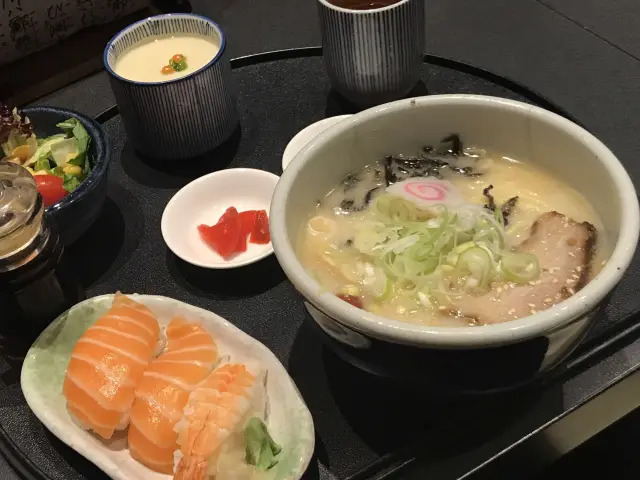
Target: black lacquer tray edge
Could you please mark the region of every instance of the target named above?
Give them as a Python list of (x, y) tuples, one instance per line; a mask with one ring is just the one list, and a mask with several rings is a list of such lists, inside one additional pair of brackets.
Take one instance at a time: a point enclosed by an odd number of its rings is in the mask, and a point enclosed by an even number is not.
[[(581, 126), (586, 128), (565, 110), (547, 98), (518, 82), (475, 66), (447, 58), (425, 54), (423, 62), (458, 71), (481, 78), (503, 87), (533, 102), (538, 106), (564, 117)], [(635, 322), (637, 313), (618, 321), (613, 332), (607, 331), (609, 338), (602, 338), (602, 341), (592, 341), (587, 345), (579, 347), (577, 353), (560, 375), (593, 361), (598, 357), (605, 355), (618, 344), (640, 329), (640, 323)], [(0, 454), (19, 475), (26, 480), (50, 480), (48, 476), (18, 448), (4, 429), (0, 425)], [(263, 63), (299, 58), (322, 56), (322, 46), (287, 49), (254, 54), (236, 58), (230, 61), (232, 70)], [(382, 479), (402, 469), (412, 459), (392, 454), (382, 458), (349, 477), (354, 480), (370, 478)], [(95, 120), (102, 124), (118, 115), (118, 105), (114, 105), (95, 115)], [(621, 381), (623, 377), (615, 380)], [(585, 403), (590, 399), (584, 399)]]
[[(596, 337), (577, 347), (575, 351), (563, 366), (559, 367), (540, 384), (540, 388), (553, 388), (580, 371), (585, 371), (591, 366), (627, 345), (640, 336), (640, 312), (634, 312), (621, 319), (612, 327), (605, 330), (601, 336)], [(561, 413), (553, 416), (535, 429), (523, 431), (520, 439), (516, 442), (490, 456), (487, 460), (466, 472), (459, 480), (465, 479), (470, 475), (501, 457), (508, 455), (511, 450), (582, 407), (603, 393), (621, 383), (640, 369), (640, 363), (620, 374), (613, 379), (604, 383), (597, 391), (586, 396)], [(346, 480), (396, 480), (398, 474), (402, 472), (416, 460), (414, 453), (417, 444), (416, 440), (401, 446), (394, 452), (388, 454), (373, 462), (347, 478)], [(430, 432), (423, 432), (424, 435), (429, 435)], [(432, 433), (437, 437), (437, 431)]]

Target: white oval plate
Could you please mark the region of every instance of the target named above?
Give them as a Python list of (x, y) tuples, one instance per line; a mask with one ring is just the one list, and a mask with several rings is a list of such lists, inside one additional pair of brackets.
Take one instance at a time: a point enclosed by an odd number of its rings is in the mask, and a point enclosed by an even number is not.
[(352, 115), (342, 115), (340, 116), (329, 117), (309, 125), (295, 135), (290, 141), (285, 149), (282, 158), (282, 170), (284, 171), (293, 158), (298, 154), (300, 150), (316, 137), (329, 128), (342, 120), (351, 116)]
[[(106, 443), (76, 425), (67, 412), (65, 398), (62, 393), (62, 387), (71, 352), (76, 342), (88, 327), (110, 308), (113, 298), (112, 294), (91, 298), (78, 304), (52, 322), (38, 338), (28, 352), (21, 371), (21, 386), (28, 405), (41, 422), (58, 438), (97, 466), (114, 480), (169, 480), (171, 476), (152, 471), (132, 458), (122, 440)], [(268, 348), (216, 314), (167, 297), (133, 294), (132, 298), (146, 305), (158, 316), (161, 326), (166, 326), (175, 315), (182, 315), (191, 320), (198, 321), (213, 334), (222, 354), (227, 354), (255, 358), (267, 369), (267, 392), (269, 404), (268, 427), (274, 438), (284, 448), (278, 458), (279, 462), (274, 468), (274, 480), (299, 480), (307, 467), (314, 451), (315, 436), (312, 417), (293, 381), (281, 363)]]
[(218, 171), (201, 177), (186, 185), (173, 196), (165, 208), (161, 222), (161, 229), (164, 240), (170, 250), (184, 261), (203, 268), (220, 269), (236, 268), (256, 262), (273, 253), (272, 243), (260, 245), (247, 242), (247, 251), (238, 254), (227, 260), (220, 256), (202, 240), (197, 229), (200, 224), (215, 225), (227, 208), (233, 206), (240, 212), (247, 210), (265, 210), (269, 213), (271, 198), (280, 177), (272, 173), (255, 169), (238, 168)]

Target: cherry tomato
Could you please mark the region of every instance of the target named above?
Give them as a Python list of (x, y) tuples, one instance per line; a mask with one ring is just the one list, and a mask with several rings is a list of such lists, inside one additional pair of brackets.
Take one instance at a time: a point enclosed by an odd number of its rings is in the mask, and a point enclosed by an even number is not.
[(363, 308), (363, 303), (362, 301), (359, 297), (351, 295), (339, 294), (338, 293), (337, 297), (346, 302), (358, 308)]
[(35, 175), (34, 179), (36, 183), (38, 191), (42, 197), (45, 208), (56, 203), (66, 196), (68, 193), (63, 187), (63, 179), (54, 175)]
[(231, 257), (236, 251), (240, 234), (240, 222), (237, 210), (231, 206), (225, 213), (217, 224), (213, 226), (201, 225), (197, 227), (202, 239), (213, 249), (219, 253), (222, 257), (227, 258)]
[(166, 65), (162, 67), (161, 72), (161, 73), (166, 75), (171, 74), (175, 71), (174, 70), (170, 65)]
[(270, 242), (270, 236), (269, 229), (268, 218), (267, 214), (265, 210), (259, 210), (256, 215), (256, 219), (254, 227), (251, 233), (250, 240), (252, 243), (261, 244), (265, 244)]
[(177, 54), (173, 56), (171, 60), (176, 63), (180, 63), (181, 62), (185, 59), (184, 55), (181, 54)]

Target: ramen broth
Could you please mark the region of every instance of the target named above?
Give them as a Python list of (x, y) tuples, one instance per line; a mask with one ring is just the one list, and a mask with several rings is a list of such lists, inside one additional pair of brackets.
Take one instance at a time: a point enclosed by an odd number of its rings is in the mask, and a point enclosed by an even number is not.
[[(600, 269), (605, 258), (602, 238), (595, 233), (602, 231), (601, 223), (593, 208), (579, 192), (535, 165), (492, 154), (476, 149), (467, 149), (481, 154), (461, 155), (455, 159), (455, 168), (435, 168), (428, 172), (408, 172), (413, 164), (401, 164), (395, 171), (399, 178), (390, 177), (389, 158), (372, 164), (349, 176), (320, 202), (299, 237), (298, 246), (299, 257), (304, 267), (324, 288), (351, 303), (383, 317), (421, 324), (445, 326), (479, 325), (515, 319), (549, 307), (574, 293), (580, 282), (585, 283)], [(449, 189), (449, 210), (457, 213), (458, 222), (466, 211), (478, 216), (475, 220), (494, 228), (494, 213), (487, 208), (490, 194), (497, 207), (517, 197), (503, 228), (504, 246), (493, 240), (498, 252), (472, 240), (483, 237), (477, 229), (471, 242), (463, 235), (454, 240), (466, 244), (456, 250), (442, 250), (440, 256), (408, 255), (407, 243), (385, 254), (380, 253), (393, 242), (415, 241), (415, 234), (399, 239), (397, 234), (404, 224), (396, 222), (383, 227), (376, 209), (385, 210), (398, 192), (408, 197), (405, 190), (393, 189), (402, 185), (410, 187), (411, 181), (420, 187)], [(539, 247), (548, 241), (543, 238), (536, 246), (532, 227), (538, 219), (541, 223), (538, 234), (556, 225), (576, 230), (560, 243), (570, 249), (581, 247), (575, 243), (584, 239), (585, 264), (568, 265), (571, 271), (559, 272), (563, 267)], [(463, 248), (469, 244), (481, 247), (490, 253), (493, 263), (491, 278), (482, 289), (477, 288), (478, 278), (464, 277), (459, 271)], [(539, 263), (539, 273), (528, 281), (526, 276), (515, 282), (501, 270), (512, 252)], [(441, 235), (434, 212), (438, 205), (423, 206), (414, 210), (414, 227), (420, 229), (422, 223), (433, 222), (432, 235)], [(504, 307), (502, 316), (491, 314), (492, 302), (500, 305), (499, 291), (511, 289), (523, 292), (512, 308)], [(421, 262), (434, 261), (440, 265), (432, 272), (433, 265), (423, 267), (427, 273), (417, 277), (396, 276), (398, 266), (390, 263), (400, 260), (405, 253), (409, 261), (399, 271), (422, 268)], [(466, 254), (482, 266), (483, 251), (471, 248)], [(567, 258), (582, 254), (580, 250), (566, 251)], [(551, 231), (548, 242), (550, 246), (556, 232)], [(539, 261), (530, 252), (542, 252)], [(562, 290), (557, 290), (558, 282), (567, 283)], [(457, 293), (452, 296), (443, 294), (442, 290)], [(533, 302), (522, 308), (523, 301)], [(495, 213), (502, 223), (502, 213)], [(555, 218), (547, 212), (558, 212)], [(399, 203), (400, 211), (407, 206)], [(535, 291), (545, 287), (547, 292)]]
[[(119, 56), (116, 61), (114, 68), (115, 73), (126, 79), (139, 82), (160, 82), (172, 80), (183, 77), (203, 67), (217, 55), (220, 49), (220, 44), (211, 38), (197, 35), (174, 35), (153, 37), (136, 44)], [(173, 62), (174, 56), (184, 57), (181, 62)]]

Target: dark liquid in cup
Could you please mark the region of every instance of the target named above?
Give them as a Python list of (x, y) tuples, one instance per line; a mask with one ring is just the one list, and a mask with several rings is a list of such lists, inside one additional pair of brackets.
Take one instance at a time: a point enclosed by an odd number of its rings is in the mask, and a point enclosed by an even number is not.
[(327, 0), (332, 4), (338, 7), (355, 10), (365, 10), (376, 9), (392, 5), (398, 3), (403, 0)]

